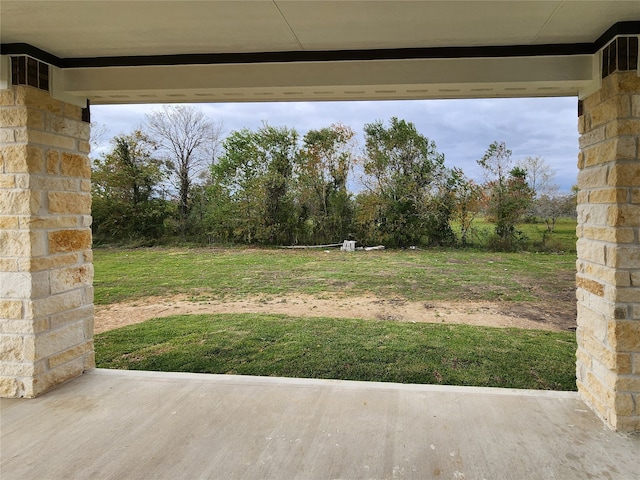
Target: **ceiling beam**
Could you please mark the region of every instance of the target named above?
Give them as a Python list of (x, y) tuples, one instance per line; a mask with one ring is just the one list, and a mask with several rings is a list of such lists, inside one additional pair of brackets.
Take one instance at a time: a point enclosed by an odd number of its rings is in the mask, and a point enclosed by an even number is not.
[(576, 95), (594, 81), (594, 55), (572, 56), (397, 60), (247, 64), (81, 68), (59, 70), (64, 77), (63, 88), (68, 94), (91, 99), (91, 104), (186, 102), (228, 102), (396, 99), (459, 98), (533, 96), (559, 96)]

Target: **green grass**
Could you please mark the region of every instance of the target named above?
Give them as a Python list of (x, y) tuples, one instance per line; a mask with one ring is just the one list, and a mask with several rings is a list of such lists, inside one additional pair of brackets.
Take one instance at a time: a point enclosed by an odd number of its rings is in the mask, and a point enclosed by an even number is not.
[(281, 295), (301, 293), (319, 296), (326, 294), (356, 295), (370, 294), (385, 298), (399, 298), (413, 301), (458, 300), (551, 301), (558, 292), (572, 287), (575, 274), (575, 254), (497, 253), (467, 249), (453, 250), (438, 249), (395, 251), (391, 250), (347, 253), (334, 249), (328, 252), (312, 250), (183, 248), (149, 248), (145, 249), (95, 249), (94, 254), (95, 273), (95, 304), (105, 304), (133, 300), (152, 295), (165, 296), (185, 294), (200, 300), (225, 298), (229, 299), (257, 295)]
[(575, 335), (570, 333), (466, 326), (461, 325), (416, 324), (323, 318), (296, 318), (280, 315), (204, 315), (176, 316), (152, 320), (96, 335), (96, 364), (102, 368), (314, 378), (429, 384), (464, 385), (530, 389), (575, 390)]
[[(566, 390), (575, 390), (575, 337), (573, 333), (449, 325), (407, 323), (247, 314), (177, 316), (152, 320), (95, 336), (98, 367), (148, 370), (345, 379), (352, 380)], [(95, 249), (95, 303), (106, 304), (152, 296), (187, 295), (197, 300), (304, 294), (357, 296), (369, 294), (385, 299), (471, 301), (528, 301), (548, 304), (574, 297), (575, 253), (496, 253), (470, 249), (448, 250), (441, 249), (344, 253), (339, 251), (258, 249), (176, 248), (151, 248), (143, 249)], [(570, 238), (572, 225), (563, 235)]]
[[(527, 245), (524, 245), (528, 251), (549, 252), (561, 252), (576, 253), (576, 227), (577, 223), (576, 219), (566, 218), (561, 218), (557, 220), (553, 233), (548, 232), (545, 223), (525, 223), (517, 225), (516, 229), (524, 234), (527, 240)], [(475, 218), (469, 236), (469, 243), (477, 245), (486, 245), (490, 236), (494, 234), (495, 228), (495, 224), (487, 221), (481, 217)], [(454, 224), (454, 230), (458, 230)]]

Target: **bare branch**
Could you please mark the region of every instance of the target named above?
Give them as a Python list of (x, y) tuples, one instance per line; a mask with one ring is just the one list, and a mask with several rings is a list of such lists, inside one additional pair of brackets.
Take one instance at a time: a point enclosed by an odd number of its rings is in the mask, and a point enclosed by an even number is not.
[(164, 155), (171, 170), (179, 194), (181, 215), (184, 221), (188, 214), (190, 206), (190, 187), (200, 179), (208, 177), (202, 173), (207, 171), (214, 160), (214, 156), (221, 142), (222, 124), (208, 119), (198, 107), (179, 105), (163, 106), (163, 107), (147, 115), (145, 119), (145, 128), (149, 134), (157, 143), (160, 153)]

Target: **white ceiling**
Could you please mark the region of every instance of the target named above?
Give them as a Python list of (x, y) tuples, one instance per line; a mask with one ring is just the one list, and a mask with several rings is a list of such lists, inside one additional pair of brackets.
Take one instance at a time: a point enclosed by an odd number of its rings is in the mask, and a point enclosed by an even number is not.
[[(640, 20), (640, 1), (574, 1), (558, 0), (536, 1), (319, 1), (315, 0), (209, 1), (60, 1), (0, 0), (0, 43), (26, 43), (61, 58), (117, 57), (210, 53), (290, 52), (442, 47), (471, 47), (593, 43), (610, 27), (620, 21)], [(162, 67), (114, 67), (66, 69), (56, 85), (69, 94), (91, 98), (94, 103), (129, 103), (167, 101), (232, 101), (373, 98), (438, 98), (480, 96), (500, 96), (575, 95), (595, 78), (591, 57), (564, 62), (557, 56), (548, 60), (492, 59), (482, 63), (476, 59), (343, 62), (292, 64), (274, 69), (272, 65), (213, 65)]]
[(57, 1), (1, 0), (0, 5), (0, 38), (2, 43), (28, 43), (61, 58), (173, 54), (296, 51), (457, 46), (521, 45), (593, 42), (615, 22), (640, 19), (640, 1), (556, 1), (317, 1), (286, 0), (240, 1)]

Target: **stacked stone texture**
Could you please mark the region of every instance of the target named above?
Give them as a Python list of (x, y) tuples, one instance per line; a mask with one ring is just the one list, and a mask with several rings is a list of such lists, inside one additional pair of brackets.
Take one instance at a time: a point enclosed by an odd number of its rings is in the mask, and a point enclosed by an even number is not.
[(48, 93), (31, 87), (16, 86), (0, 92), (0, 397), (33, 397), (56, 385), (76, 376), (94, 365), (93, 342), (93, 274), (90, 226), (91, 222), (90, 163), (88, 158), (90, 126), (81, 119), (81, 108), (51, 98)]
[(577, 283), (578, 317), (577, 383), (580, 395), (611, 427), (621, 431), (640, 431), (640, 79), (636, 72), (618, 72), (605, 78), (600, 90), (583, 100), (583, 111), (579, 118), (580, 144), (578, 185), (579, 189), (578, 202)]

